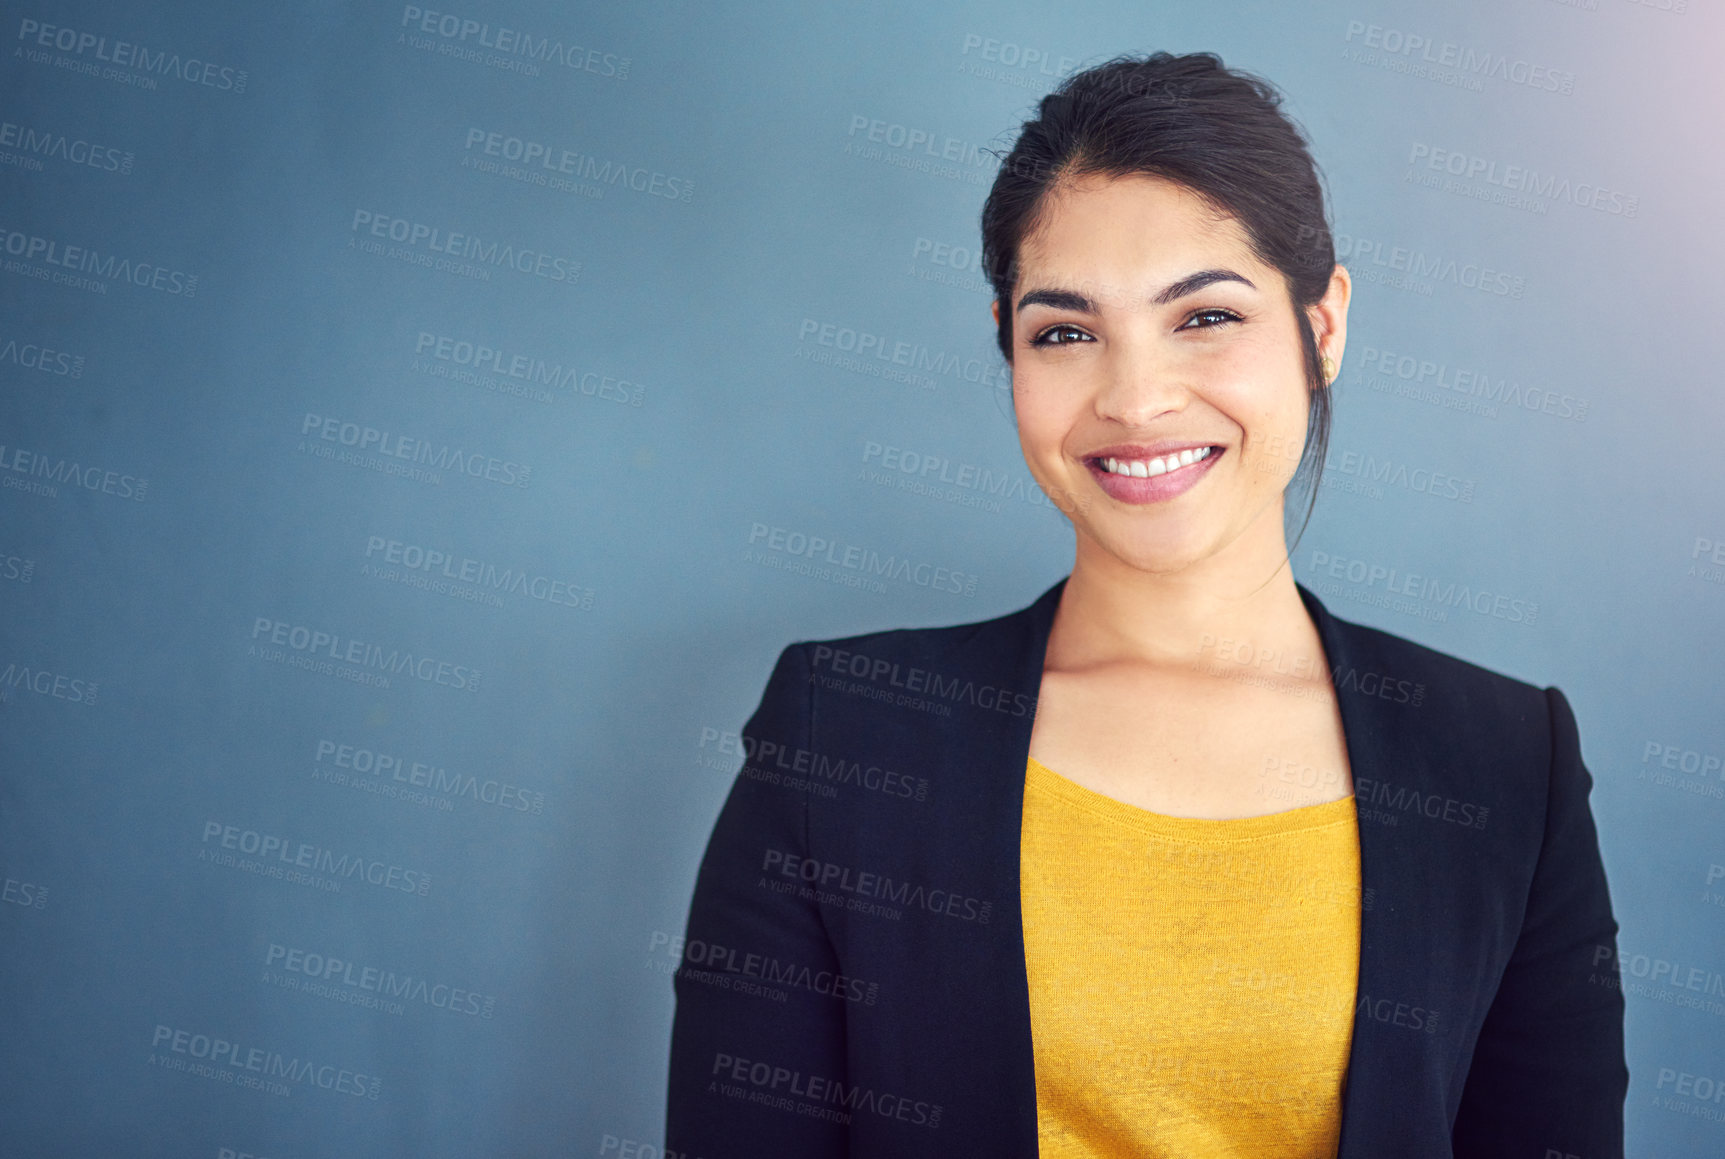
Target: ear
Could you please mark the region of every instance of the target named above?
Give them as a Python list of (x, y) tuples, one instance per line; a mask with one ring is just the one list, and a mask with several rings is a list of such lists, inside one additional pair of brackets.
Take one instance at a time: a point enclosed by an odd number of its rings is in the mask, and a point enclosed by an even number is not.
[(1333, 269), (1330, 282), (1324, 297), (1311, 308), (1310, 314), (1315, 334), (1321, 350), (1330, 357), (1339, 368), (1345, 346), (1349, 305), (1351, 298), (1351, 276), (1345, 266), (1337, 262)]
[(996, 327), (1000, 325), (1000, 306), (999, 299), (995, 298), (991, 305), (991, 309)]

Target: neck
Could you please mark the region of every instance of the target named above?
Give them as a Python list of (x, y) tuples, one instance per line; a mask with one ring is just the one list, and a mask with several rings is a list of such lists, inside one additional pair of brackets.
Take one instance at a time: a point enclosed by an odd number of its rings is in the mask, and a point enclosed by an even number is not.
[(1242, 655), (1305, 656), (1323, 666), (1317, 631), (1296, 589), (1277, 508), (1223, 550), (1174, 572), (1151, 572), (1132, 565), (1080, 532), (1072, 573), (1065, 586), (1050, 637), (1048, 665), (1059, 670), (1113, 663), (1144, 663), (1185, 667), (1236, 658)]

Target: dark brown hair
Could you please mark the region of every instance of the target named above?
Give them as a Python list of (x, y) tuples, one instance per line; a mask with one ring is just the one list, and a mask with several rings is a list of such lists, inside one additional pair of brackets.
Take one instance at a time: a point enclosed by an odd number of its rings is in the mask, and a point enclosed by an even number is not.
[(1310, 469), (1306, 522), (1310, 518), (1327, 449), (1331, 422), (1330, 390), (1323, 383), (1316, 341), (1306, 310), (1324, 297), (1336, 261), (1322, 185), (1303, 133), (1280, 108), (1281, 96), (1264, 78), (1225, 67), (1214, 53), (1155, 54), (1144, 57), (1122, 56), (1071, 75), (1039, 103), (1036, 118), (1025, 123), (1015, 145), (1004, 158), (982, 212), (983, 266), (1001, 304), (997, 342), (1009, 364), (1013, 356), (1012, 306), (1020, 242), (1036, 228), (1048, 194), (1059, 181), (1090, 175), (1114, 177), (1141, 173), (1171, 180), (1189, 189), (1241, 224), (1257, 257), (1283, 274), (1299, 327), (1312, 410), (1294, 487)]

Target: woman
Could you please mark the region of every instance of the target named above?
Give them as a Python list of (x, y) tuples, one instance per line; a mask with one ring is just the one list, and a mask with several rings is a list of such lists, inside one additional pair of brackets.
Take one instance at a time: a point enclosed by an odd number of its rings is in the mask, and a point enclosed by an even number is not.
[(1314, 164), (1271, 88), (1207, 55), (1122, 58), (1071, 77), (1042, 104), (1002, 166), (983, 213), (984, 248), (1025, 462), (1076, 528), (1073, 572), (1027, 609), (986, 622), (795, 644), (784, 650), (744, 734), (746, 758), (701, 862), (676, 983), (666, 1148), (689, 1156), (1333, 1156), (1621, 1156), (1625, 1069), (1621, 994), (1589, 980), (1596, 963), (1614, 958), (1616, 935), (1573, 718), (1565, 698), (1331, 614), (1289, 571), (1284, 501), (1300, 467), (1322, 466), (1332, 381), (1345, 344), (1350, 279), (1335, 257)]

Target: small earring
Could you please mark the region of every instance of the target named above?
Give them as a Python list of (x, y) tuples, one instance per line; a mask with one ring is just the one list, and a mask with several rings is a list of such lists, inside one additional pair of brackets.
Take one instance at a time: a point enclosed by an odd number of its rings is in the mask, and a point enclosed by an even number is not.
[(1332, 384), (1336, 375), (1336, 364), (1329, 356), (1325, 355), (1321, 357), (1321, 374), (1324, 385)]

